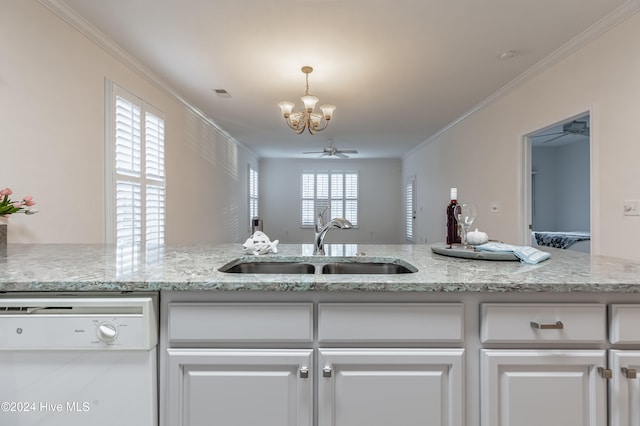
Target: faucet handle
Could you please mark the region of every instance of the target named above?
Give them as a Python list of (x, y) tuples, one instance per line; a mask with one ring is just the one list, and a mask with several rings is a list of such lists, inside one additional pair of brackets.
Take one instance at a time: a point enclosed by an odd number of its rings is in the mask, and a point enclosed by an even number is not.
[(326, 220), (324, 215), (330, 208), (331, 207), (327, 206), (323, 208), (319, 211), (319, 212), (316, 219), (316, 230), (318, 233), (320, 229), (325, 226)]

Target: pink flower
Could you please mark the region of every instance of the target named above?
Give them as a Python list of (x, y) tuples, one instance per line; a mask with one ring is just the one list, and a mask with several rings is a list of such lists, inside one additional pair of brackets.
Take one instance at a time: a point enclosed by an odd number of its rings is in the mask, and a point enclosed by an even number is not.
[(33, 200), (33, 197), (31, 196), (27, 196), (23, 198), (23, 204), (27, 206), (32, 206), (36, 204)]
[(22, 207), (22, 202), (14, 202), (12, 203), (14, 208), (18, 209)]
[(7, 188), (0, 190), (0, 196), (6, 196), (14, 194), (10, 188)]

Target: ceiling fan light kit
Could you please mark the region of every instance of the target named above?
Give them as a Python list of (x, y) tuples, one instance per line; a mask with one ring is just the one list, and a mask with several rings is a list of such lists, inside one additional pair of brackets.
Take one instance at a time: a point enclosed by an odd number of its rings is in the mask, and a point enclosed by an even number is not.
[(306, 90), (305, 95), (301, 97), (304, 105), (303, 112), (293, 112), (294, 104), (289, 101), (283, 101), (278, 104), (287, 125), (298, 134), (304, 133), (305, 128), (310, 134), (314, 134), (327, 128), (330, 121), (336, 108), (334, 105), (327, 104), (320, 106), (321, 113), (314, 112), (314, 108), (319, 101), (317, 97), (309, 94), (309, 85), (308, 81), (309, 75), (314, 69), (309, 66), (302, 66), (301, 71), (305, 74), (306, 80)]

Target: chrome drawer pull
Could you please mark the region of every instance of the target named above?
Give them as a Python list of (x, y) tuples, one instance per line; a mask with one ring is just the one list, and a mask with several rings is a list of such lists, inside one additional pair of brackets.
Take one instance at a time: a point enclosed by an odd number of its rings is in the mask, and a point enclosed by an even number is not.
[(530, 324), (532, 328), (537, 329), (553, 329), (560, 330), (564, 329), (564, 324), (560, 321), (555, 322), (557, 323), (549, 324), (542, 324), (531, 320)]
[(629, 379), (633, 379), (637, 378), (637, 373), (636, 369), (626, 368), (628, 367), (622, 367), (622, 369), (621, 369), (624, 376)]
[(329, 366), (325, 366), (322, 371), (323, 373), (323, 377), (331, 377), (332, 375), (332, 370)]
[(308, 378), (309, 376), (309, 371), (308, 367), (302, 367), (299, 372), (300, 378)]

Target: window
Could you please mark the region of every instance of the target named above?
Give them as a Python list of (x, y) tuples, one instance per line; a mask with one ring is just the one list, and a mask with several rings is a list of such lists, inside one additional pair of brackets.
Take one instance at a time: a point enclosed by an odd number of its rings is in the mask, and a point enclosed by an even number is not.
[(415, 176), (408, 179), (405, 189), (405, 215), (406, 237), (407, 241), (414, 241), (415, 219), (416, 213), (415, 180)]
[(251, 226), (251, 221), (254, 217), (259, 216), (258, 201), (258, 171), (249, 164), (249, 176), (248, 180), (249, 190), (249, 221)]
[(112, 178), (107, 180), (111, 186), (108, 192), (107, 215), (109, 219), (107, 227), (108, 240), (116, 243), (119, 248), (129, 247), (134, 252), (140, 248), (156, 247), (164, 244), (165, 210), (164, 125), (164, 114), (142, 100), (112, 83), (109, 98), (111, 102), (108, 151), (107, 156), (107, 170), (111, 170)]
[(303, 171), (301, 177), (301, 226), (313, 226), (315, 222), (315, 216), (326, 207), (331, 207), (331, 218), (342, 217), (350, 221), (354, 227), (358, 227), (358, 171)]

